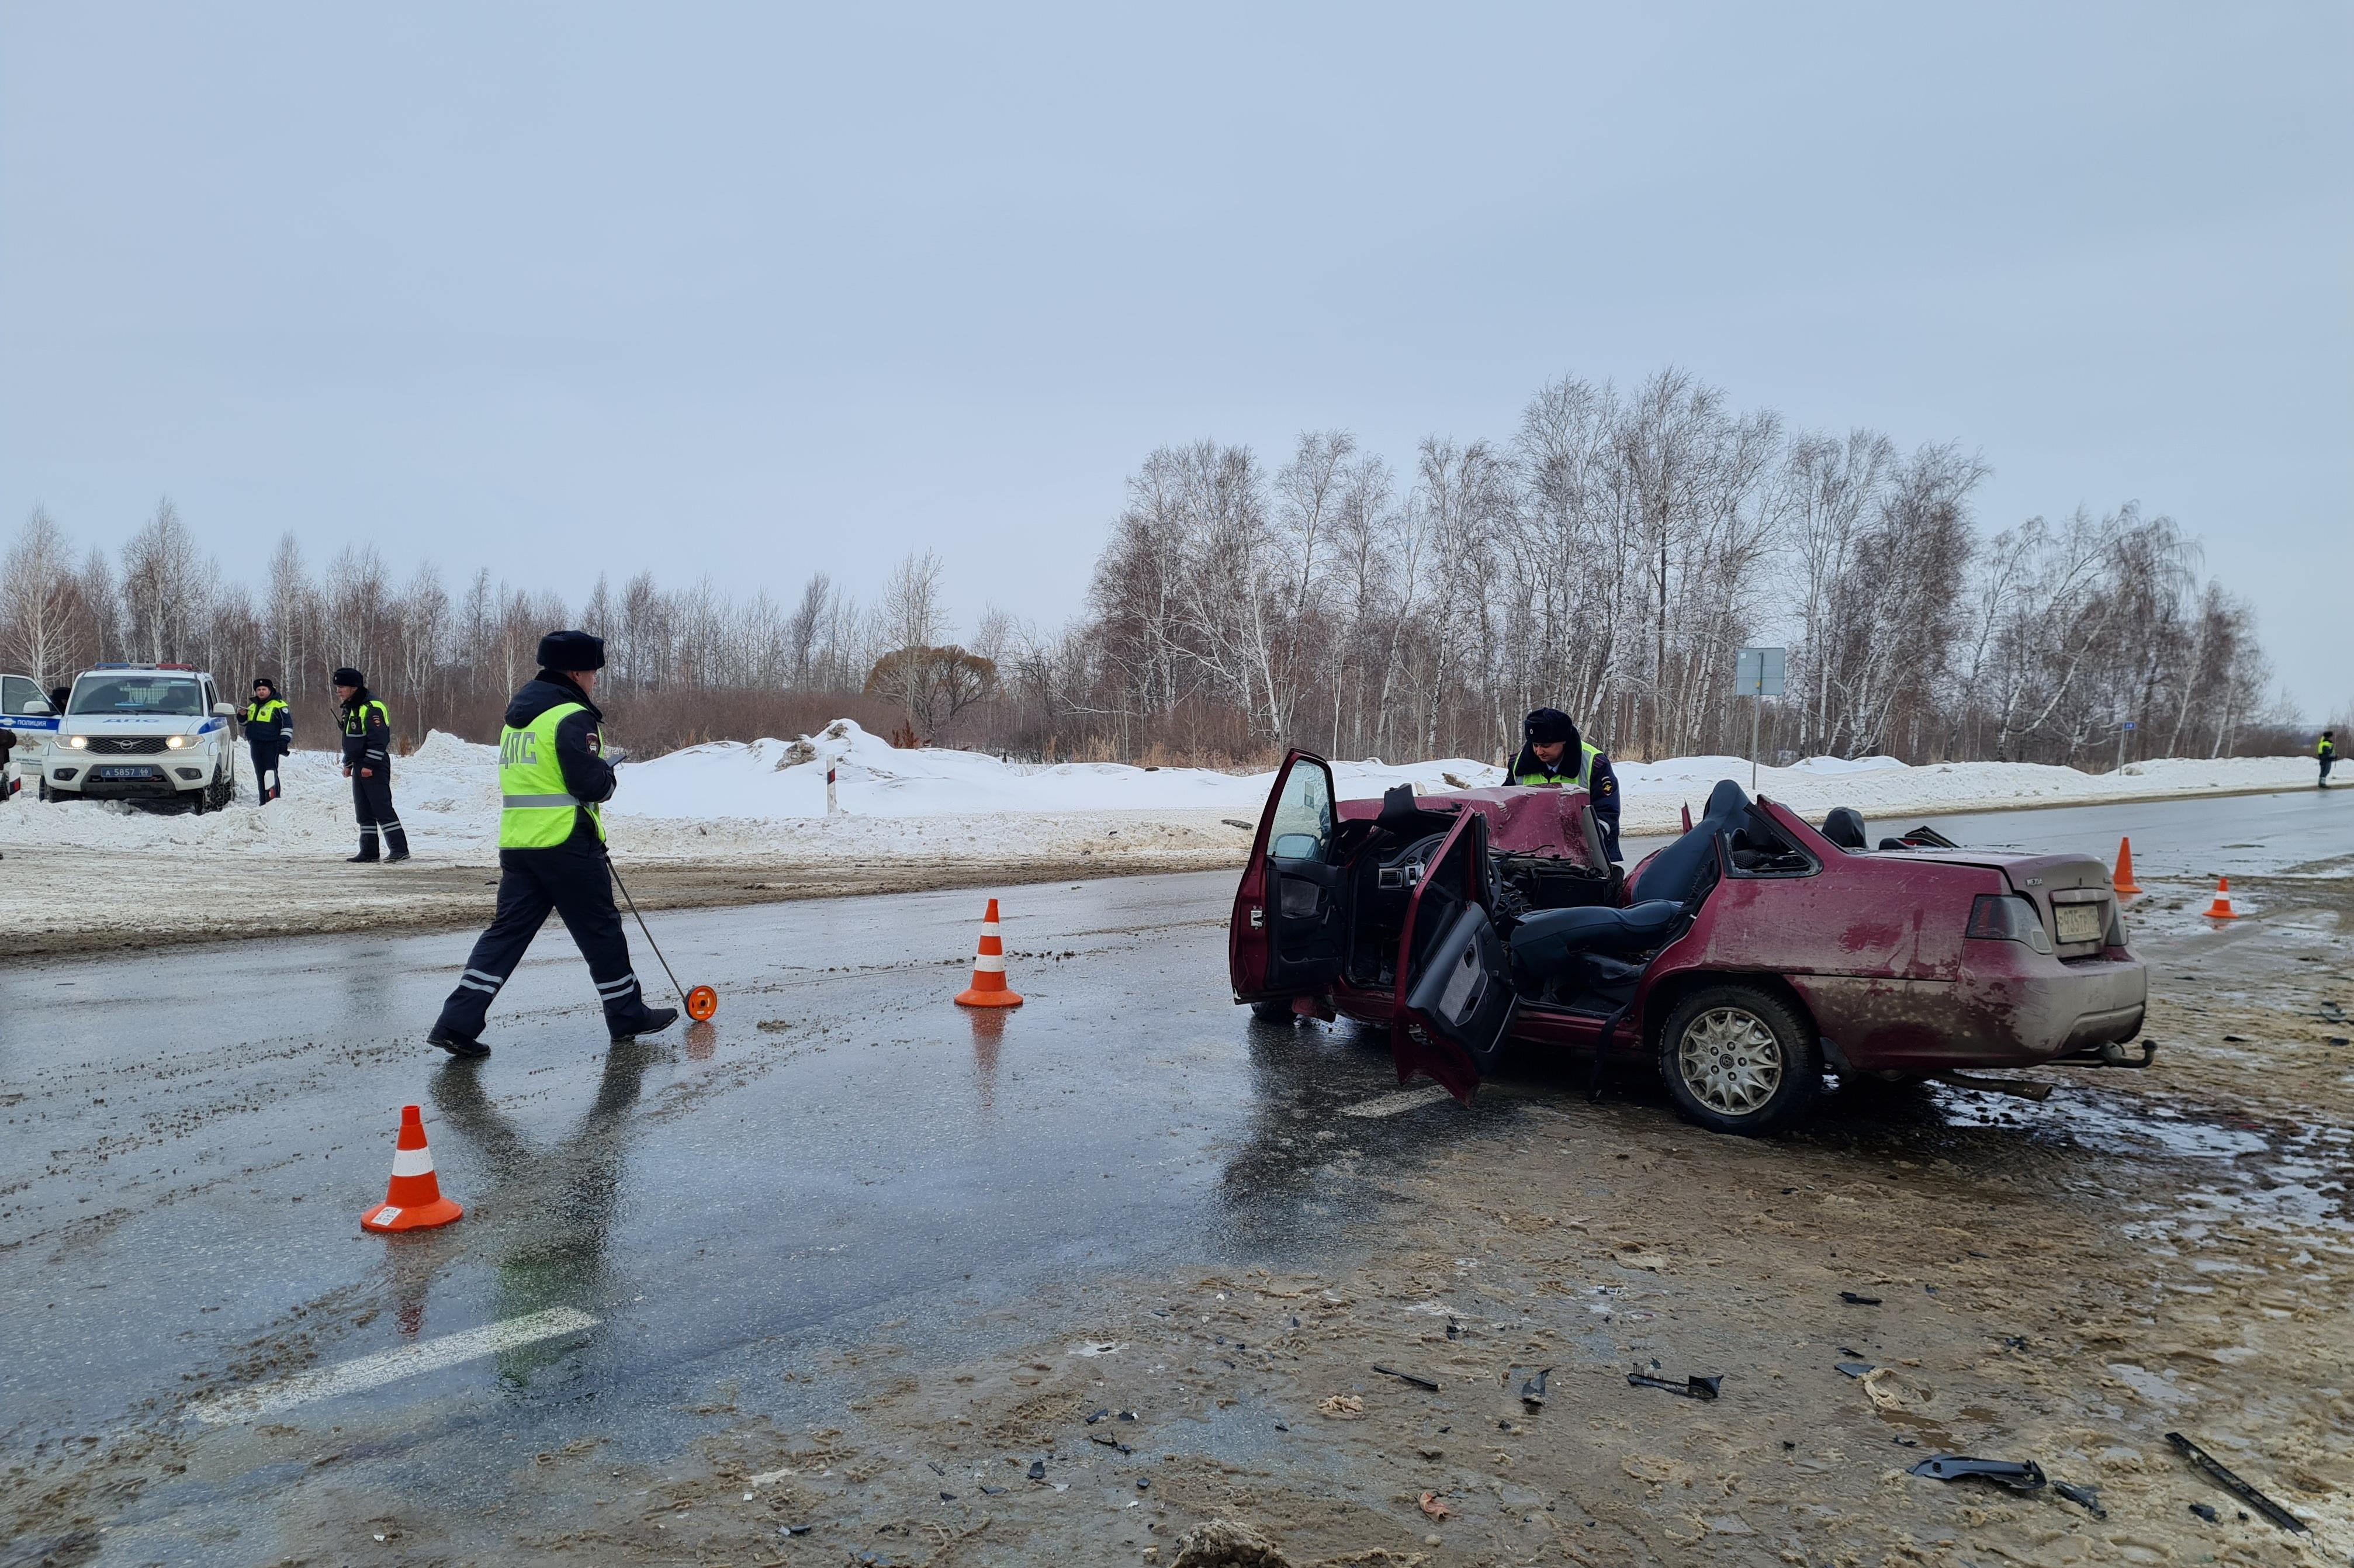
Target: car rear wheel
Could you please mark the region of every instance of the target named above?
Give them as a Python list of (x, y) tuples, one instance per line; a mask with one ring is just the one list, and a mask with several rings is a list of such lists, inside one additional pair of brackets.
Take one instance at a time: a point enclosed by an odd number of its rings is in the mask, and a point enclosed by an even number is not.
[(1672, 1012), (1661, 1034), (1659, 1066), (1670, 1095), (1686, 1118), (1716, 1131), (1754, 1137), (1787, 1123), (1810, 1102), (1819, 1088), (1820, 1069), (1814, 1033), (1786, 1001), (1763, 988), (1737, 983), (1707, 985), (1688, 994)]

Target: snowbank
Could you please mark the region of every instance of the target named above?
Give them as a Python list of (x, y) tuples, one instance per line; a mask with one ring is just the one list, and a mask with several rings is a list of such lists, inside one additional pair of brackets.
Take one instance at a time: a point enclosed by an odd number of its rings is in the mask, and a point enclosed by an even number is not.
[[(610, 819), (617, 845), (628, 857), (693, 861), (895, 856), (1003, 858), (1081, 853), (1087, 845), (1138, 851), (1158, 840), (1194, 846), (1225, 818), (1256, 821), (1272, 777), (1107, 764), (1028, 765), (961, 751), (898, 751), (845, 719), (801, 740), (712, 744), (622, 766)], [(2310, 785), (2314, 764), (2303, 758), (2150, 761), (2102, 776), (2031, 764), (1959, 763), (1914, 768), (1882, 758), (1849, 761), (1822, 758), (1759, 771), (1759, 790), (1814, 815), (1842, 804), (1882, 817)], [(0, 848), (90, 849), (175, 856), (217, 853), (298, 860), (340, 859), (356, 848), (348, 787), (332, 753), (302, 752), (287, 760), (282, 800), (260, 810), (248, 797), (217, 815), (163, 815), (101, 802), (42, 805), (27, 796), (0, 810)], [(495, 749), (437, 732), (394, 767), (395, 802), (420, 859), (486, 859), (494, 853), (498, 807)], [(1698, 806), (1718, 779), (1750, 779), (1742, 758), (1706, 757), (1618, 766), (1628, 834), (1671, 832), (1682, 803)], [(1372, 797), (1401, 782), (1426, 793), (1500, 783), (1500, 768), (1461, 758), (1399, 766), (1373, 761), (1336, 764), (1336, 787), (1344, 798)], [(835, 768), (843, 817), (824, 818), (827, 766)]]

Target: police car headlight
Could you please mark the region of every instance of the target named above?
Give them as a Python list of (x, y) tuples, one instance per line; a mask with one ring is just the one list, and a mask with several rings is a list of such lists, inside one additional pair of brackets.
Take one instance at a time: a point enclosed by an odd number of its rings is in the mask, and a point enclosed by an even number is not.
[(76, 749), (86, 749), (90, 743), (87, 736), (77, 734), (67, 738), (67, 746)]
[(197, 745), (201, 737), (194, 735), (175, 735), (165, 737), (165, 747), (172, 749), (183, 749)]

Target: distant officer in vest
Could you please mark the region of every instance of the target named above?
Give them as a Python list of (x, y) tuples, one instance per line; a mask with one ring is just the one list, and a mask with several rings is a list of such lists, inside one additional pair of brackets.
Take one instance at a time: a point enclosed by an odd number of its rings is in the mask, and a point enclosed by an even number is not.
[(501, 878), (493, 920), (477, 942), (428, 1040), (457, 1057), (482, 1057), (490, 1050), (480, 1039), (488, 1009), (552, 909), (560, 916), (587, 961), (614, 1044), (666, 1028), (679, 1017), (676, 1009), (647, 1007), (631, 966), (624, 930), (613, 899), (600, 808), (617, 785), (601, 729), (601, 714), (589, 699), (605, 660), (602, 640), (578, 630), (548, 633), (538, 645), (539, 673), (515, 694), (506, 713), (501, 740)]
[(290, 707), (280, 698), (272, 680), (261, 676), (253, 682), (253, 695), (243, 715), (244, 730), (253, 765), (260, 805), (281, 798), (280, 765), (292, 747), (292, 727)]
[(1532, 711), (1524, 720), (1524, 744), (1508, 773), (1507, 784), (1524, 786), (1577, 786), (1587, 790), (1608, 856), (1614, 863), (1621, 860), (1619, 842), (1620, 795), (1609, 760), (1600, 749), (1584, 741), (1575, 725), (1566, 714), (1550, 707)]
[(355, 809), (360, 832), (360, 850), (349, 862), (398, 863), (410, 858), (406, 837), (393, 807), (389, 758), (390, 736), (387, 709), (367, 691), (362, 672), (347, 666), (335, 671), (332, 678), (339, 700), (344, 775), (352, 780)]
[(2328, 787), (2328, 777), (2334, 763), (2337, 749), (2334, 743), (2334, 731), (2325, 730), (2321, 734), (2317, 745), (2317, 755), (2319, 771), (2318, 787), (2325, 789)]

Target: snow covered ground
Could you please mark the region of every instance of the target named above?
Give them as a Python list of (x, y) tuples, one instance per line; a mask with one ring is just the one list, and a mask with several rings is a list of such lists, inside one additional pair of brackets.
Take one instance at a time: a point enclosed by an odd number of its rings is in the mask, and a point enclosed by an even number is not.
[[(1188, 854), (1241, 841), (1225, 819), (1257, 820), (1271, 777), (1106, 764), (1026, 765), (963, 751), (898, 751), (845, 719), (801, 740), (711, 744), (620, 767), (621, 783), (608, 817), (617, 854), (627, 860), (706, 862), (896, 857), (988, 859), (1120, 852), (1119, 859), (1149, 858), (1155, 839)], [(1813, 760), (1760, 770), (1757, 789), (1812, 815), (1847, 804), (1875, 819), (2019, 806), (2084, 804), (2200, 792), (2295, 788), (2313, 782), (2309, 758), (2147, 761), (2101, 776), (2043, 765), (1962, 762), (1914, 768), (1888, 758)], [(319, 861), (342, 858), (356, 847), (348, 789), (332, 753), (302, 752), (288, 760), (283, 800), (260, 810), (249, 795), (221, 813), (196, 818), (94, 802), (41, 804), (26, 796), (0, 811), (0, 850), (109, 851), (171, 858), (213, 854)], [(485, 861), (494, 853), (498, 806), (494, 748), (437, 733), (394, 766), (395, 802), (420, 860)], [(1749, 764), (1735, 758), (1706, 757), (1618, 767), (1629, 836), (1673, 831), (1681, 803), (1698, 806), (1718, 779), (1750, 779)], [(1343, 798), (1373, 797), (1402, 781), (1427, 792), (1500, 783), (1501, 770), (1467, 758), (1391, 766), (1376, 761), (1336, 764), (1336, 785)], [(825, 818), (825, 769), (835, 767), (843, 816)]]

